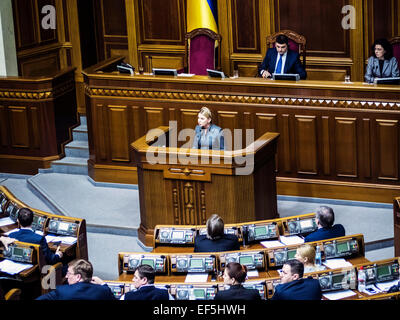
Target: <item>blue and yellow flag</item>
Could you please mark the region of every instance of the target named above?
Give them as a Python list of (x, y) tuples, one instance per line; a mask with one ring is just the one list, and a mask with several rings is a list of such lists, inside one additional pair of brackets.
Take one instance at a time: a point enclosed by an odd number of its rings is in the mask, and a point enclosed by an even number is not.
[(218, 34), (218, 29), (216, 21), (217, 21), (217, 17), (215, 8), (213, 0), (187, 0), (187, 32), (191, 31), (198, 28), (208, 28)]

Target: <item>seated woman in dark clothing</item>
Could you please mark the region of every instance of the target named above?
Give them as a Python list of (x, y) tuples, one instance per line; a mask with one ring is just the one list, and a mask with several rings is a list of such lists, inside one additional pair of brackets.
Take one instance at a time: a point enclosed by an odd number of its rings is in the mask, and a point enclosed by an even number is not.
[(226, 234), (224, 232), (224, 223), (221, 217), (214, 213), (207, 221), (206, 226), (207, 235), (199, 235), (195, 237), (194, 252), (215, 252), (226, 251), (239, 250), (240, 246), (239, 241), (236, 235)]
[(229, 289), (221, 291), (218, 291), (214, 299), (215, 300), (260, 300), (261, 298), (258, 290), (254, 289), (248, 289), (243, 287), (242, 283), (244, 283), (247, 275), (247, 270), (246, 266), (240, 264), (235, 262), (231, 262), (227, 264), (224, 270), (223, 279), (224, 277), (224, 285), (229, 287)]

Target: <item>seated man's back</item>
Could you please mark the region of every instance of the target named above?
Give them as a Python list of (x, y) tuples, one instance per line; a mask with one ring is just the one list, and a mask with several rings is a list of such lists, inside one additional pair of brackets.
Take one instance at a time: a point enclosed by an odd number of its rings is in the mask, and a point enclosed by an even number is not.
[(41, 235), (35, 233), (31, 228), (33, 220), (33, 212), (28, 208), (21, 208), (18, 213), (18, 221), (21, 227), (21, 229), (15, 232), (10, 233), (9, 237), (17, 239), (18, 241), (40, 245), (47, 264), (51, 264), (52, 265), (61, 261), (62, 253), (58, 249), (56, 253), (52, 252), (48, 245), (45, 237)]
[(311, 233), (305, 237), (305, 242), (309, 242), (318, 241), (334, 238), (345, 236), (345, 230), (342, 224), (337, 224), (331, 227), (324, 227), (317, 230)]
[(125, 300), (169, 300), (169, 295), (168, 290), (164, 289), (157, 288), (153, 285), (147, 285), (139, 288), (138, 290), (134, 291), (127, 292), (125, 295)]

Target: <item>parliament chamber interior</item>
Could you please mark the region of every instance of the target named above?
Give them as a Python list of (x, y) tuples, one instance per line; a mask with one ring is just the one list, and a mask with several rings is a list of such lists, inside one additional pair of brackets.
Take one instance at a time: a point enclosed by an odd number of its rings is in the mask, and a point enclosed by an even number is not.
[[(150, 265), (155, 271), (155, 287), (167, 289), (170, 297), (176, 300), (211, 300), (230, 287), (224, 283), (224, 268), (233, 261), (247, 267), (247, 277), (243, 287), (257, 290), (262, 300), (271, 300), (281, 280), (282, 266), (295, 257), (308, 235), (320, 229), (317, 207), (330, 206), (335, 214), (335, 223), (345, 226), (345, 235), (307, 242), (313, 249), (322, 252), (321, 269), (303, 275), (319, 281), (323, 300), (399, 300), (400, 226), (400, 76), (400, 0), (375, 1), (269, 0), (209, 0), (204, 10), (194, 10), (201, 1), (182, 0), (5, 0), (1, 2), (0, 91), (0, 227), (2, 239), (0, 250), (0, 281), (3, 300), (33, 300), (54, 290), (54, 285), (66, 285), (65, 266), (78, 258), (92, 262), (94, 274), (107, 284), (116, 299), (136, 289), (133, 285), (134, 270), (141, 265)], [(235, 236), (239, 250), (195, 252), (195, 239), (208, 234), (207, 221), (215, 213), (224, 220), (224, 234)], [(32, 231), (45, 238), (52, 253), (62, 251), (62, 261), (48, 266), (42, 245), (20, 241), (5, 245), (3, 239), (22, 228), (18, 214), (23, 207), (33, 211)], [(224, 146), (217, 148), (193, 144), (202, 106), (211, 109), (213, 124), (223, 132)], [(371, 70), (372, 56), (378, 60), (376, 39), (388, 39), (392, 56), (389, 63), (385, 57)], [(286, 39), (282, 70), (278, 57), (282, 39)], [(367, 81), (366, 72), (379, 72), (372, 81)], [(269, 67), (267, 51), (276, 56)], [(362, 273), (367, 289), (359, 287)], [(294, 56), (296, 68), (289, 69)]]

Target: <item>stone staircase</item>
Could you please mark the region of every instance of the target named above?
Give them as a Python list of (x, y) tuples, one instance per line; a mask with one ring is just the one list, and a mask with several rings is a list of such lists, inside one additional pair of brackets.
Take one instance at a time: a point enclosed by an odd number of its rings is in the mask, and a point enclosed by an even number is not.
[(73, 140), (65, 146), (65, 157), (61, 159), (52, 162), (50, 169), (40, 169), (39, 172), (43, 173), (47, 172), (60, 173), (73, 174), (88, 175), (88, 170), (87, 161), (89, 158), (88, 135), (86, 117), (81, 115), (80, 120), (81, 124), (72, 131), (73, 136)]

